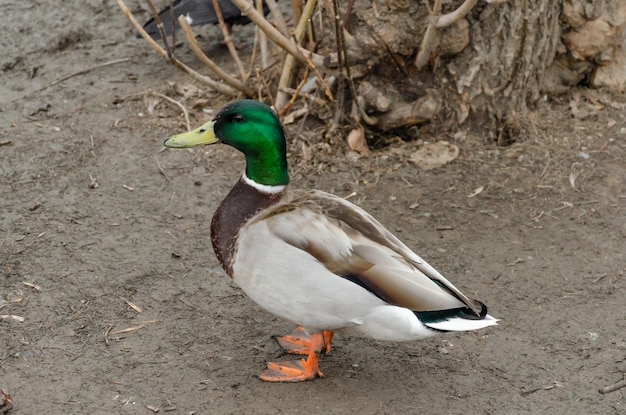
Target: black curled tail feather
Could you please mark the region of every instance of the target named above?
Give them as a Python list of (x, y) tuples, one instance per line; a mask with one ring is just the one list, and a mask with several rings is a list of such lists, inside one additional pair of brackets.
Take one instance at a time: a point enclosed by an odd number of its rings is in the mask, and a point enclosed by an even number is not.
[(428, 311), (414, 311), (414, 313), (423, 324), (440, 322), (454, 318), (459, 318), (469, 320), (482, 320), (487, 316), (488, 310), (486, 305), (480, 301), (474, 300), (476, 304), (480, 306), (480, 312), (478, 315), (468, 307), (463, 307), (444, 310)]
[(467, 317), (462, 317), (464, 318), (474, 320), (480, 320), (484, 319), (487, 315), (488, 313), (488, 309), (486, 305), (480, 301), (475, 299), (471, 301), (480, 306), (480, 311), (478, 315), (472, 311)]

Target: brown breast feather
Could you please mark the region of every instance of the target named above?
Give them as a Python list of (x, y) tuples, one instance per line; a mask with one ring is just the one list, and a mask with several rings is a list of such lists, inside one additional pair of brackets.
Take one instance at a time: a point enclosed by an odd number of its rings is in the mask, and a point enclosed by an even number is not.
[(247, 184), (243, 179), (240, 179), (221, 203), (213, 217), (211, 225), (211, 238), (214, 251), (221, 265), (228, 275), (232, 277), (233, 270), (233, 266), (232, 262), (236, 251), (236, 243), (241, 227), (245, 225), (247, 221), (260, 211), (269, 207), (281, 200), (284, 192), (273, 194), (264, 193)]

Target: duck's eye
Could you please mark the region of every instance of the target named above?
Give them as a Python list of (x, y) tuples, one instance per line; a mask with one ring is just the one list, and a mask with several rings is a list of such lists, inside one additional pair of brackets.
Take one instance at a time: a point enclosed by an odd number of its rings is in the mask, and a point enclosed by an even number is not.
[(244, 117), (242, 115), (238, 114), (234, 115), (233, 114), (232, 121), (235, 122), (242, 122), (244, 121)]

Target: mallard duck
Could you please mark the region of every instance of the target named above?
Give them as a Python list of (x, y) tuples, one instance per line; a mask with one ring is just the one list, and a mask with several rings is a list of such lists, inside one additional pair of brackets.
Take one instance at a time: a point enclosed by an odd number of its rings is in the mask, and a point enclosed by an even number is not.
[[(179, 30), (178, 17), (184, 15), (191, 26), (213, 24), (217, 24), (218, 20), (212, 0), (174, 0), (171, 9), (169, 5), (159, 12), (159, 17), (163, 24), (163, 28), (167, 37), (175, 30)], [(246, 16), (242, 16), (240, 9), (228, 0), (218, 0), (223, 18), (229, 30), (234, 25), (245, 25), (251, 22)], [(144, 24), (143, 28), (152, 38), (156, 40), (160, 39), (161, 34), (157, 26), (156, 22), (153, 18)], [(265, 15), (270, 11), (265, 2), (263, 5)]]
[(265, 104), (252, 100), (240, 100), (225, 106), (213, 120), (195, 130), (168, 138), (163, 145), (174, 148), (181, 148), (218, 143), (230, 145), (244, 154), (246, 161), (245, 171), (215, 212), (211, 225), (211, 240), (217, 258), (225, 271), (251, 299), (267, 311), (299, 326), (295, 332), (278, 340), (289, 352), (307, 355), (306, 359), (268, 363), (268, 367), (259, 377), (266, 381), (291, 382), (307, 380), (323, 376), (318, 366), (318, 356), (321, 350), (329, 351), (333, 333), (337, 332), (389, 341), (411, 341), (426, 338), (442, 332), (476, 330), (497, 324), (497, 320), (487, 313), (484, 303), (469, 298), (363, 209), (340, 197), (317, 190), (288, 190), (289, 177), (284, 130), (275, 112)]

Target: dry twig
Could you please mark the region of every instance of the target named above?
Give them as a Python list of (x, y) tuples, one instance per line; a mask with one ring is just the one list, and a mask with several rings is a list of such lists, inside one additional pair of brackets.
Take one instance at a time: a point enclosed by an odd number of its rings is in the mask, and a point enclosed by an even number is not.
[[(240, 59), (231, 37), (230, 32), (224, 20), (218, 0), (212, 0), (213, 4), (219, 24), (221, 30), (224, 37), (224, 41), (239, 72), (242, 80), (245, 82), (247, 78), (243, 65)], [(179, 16), (179, 22), (181, 18), (184, 19), (184, 16)]]
[[(283, 35), (288, 36), (289, 32), (286, 21), (285, 20), (276, 1), (274, 0), (264, 0), (268, 7), (272, 15), (272, 19), (273, 19), (279, 30)], [(258, 1), (262, 5), (263, 1)], [(262, 6), (261, 9), (262, 11)]]
[(420, 46), (419, 51), (416, 57), (414, 64), (417, 68), (419, 70), (423, 69), (429, 61), (431, 52), (437, 42), (438, 34), (439, 34), (436, 26), (438, 18), (442, 8), (442, 0), (435, 0), (434, 4), (429, 17), (429, 22)]
[(242, 14), (246, 16), (256, 24), (268, 37), (272, 41), (303, 64), (312, 67), (312, 62), (302, 54), (296, 44), (287, 38), (277, 29), (272, 26), (265, 18), (262, 13), (258, 12), (253, 5), (246, 0), (232, 0), (233, 3), (241, 10)]
[(291, 0), (291, 2), (293, 18), (295, 22), (299, 22), (302, 14), (303, 7), (303, 0)]
[[(279, 82), (278, 91), (276, 99), (276, 110), (281, 110), (286, 105), (289, 100), (289, 98), (286, 92), (284, 92), (290, 85), (293, 78), (293, 73), (296, 65), (296, 56), (290, 54), (285, 61)], [(306, 5), (302, 13), (294, 32), (294, 36), (297, 42), (301, 42), (305, 32), (306, 26), (315, 9), (317, 2), (316, 0), (309, 0)]]
[(227, 84), (248, 96), (249, 97), (253, 97), (254, 93), (245, 83), (237, 79), (221, 69), (216, 63), (204, 54), (194, 36), (190, 26), (184, 16), (180, 16), (178, 21), (185, 38), (189, 46), (198, 58), (212, 71)]
[(136, 312), (138, 313), (142, 313), (142, 309), (138, 306), (132, 302), (130, 300), (120, 296), (120, 300), (121, 299), (130, 307)]
[[(261, 58), (261, 67), (265, 70), (268, 66), (268, 46), (267, 37), (265, 33), (257, 27), (255, 31), (255, 40), (251, 62), (253, 65), (255, 56), (256, 56), (257, 45), (258, 43), (259, 47)], [(257, 11), (263, 12), (263, 0), (256, 0)], [(259, 94), (259, 99), (261, 96)]]
[(58, 79), (45, 86), (41, 87), (33, 92), (39, 92), (69, 79), (76, 76), (82, 75), (97, 69), (104, 67), (126, 62), (130, 61), (130, 58), (121, 58), (123, 59), (118, 59), (105, 62), (73, 73)]
[(169, 177), (166, 174), (158, 159), (156, 155), (154, 155), (154, 158), (157, 165), (161, 174), (163, 175), (165, 179), (169, 181)]
[(442, 0), (435, 0), (429, 19), (429, 22), (414, 63), (418, 70), (423, 69), (429, 61), (431, 53), (438, 43), (437, 39), (439, 34), (439, 30), (449, 26), (467, 15), (476, 4), (478, 0), (465, 0), (463, 4), (456, 10), (443, 16), (439, 16), (442, 8)]
[(466, 0), (459, 8), (454, 11), (442, 16), (437, 19), (436, 26), (439, 30), (440, 29), (447, 27), (464, 17), (469, 13), (476, 4), (478, 0)]
[(603, 394), (607, 394), (618, 390), (626, 387), (626, 378), (622, 379), (622, 380), (615, 383), (599, 389), (599, 392)]
[(175, 100), (163, 94), (158, 93), (153, 91), (149, 91), (149, 94), (158, 97), (174, 104), (178, 106), (183, 112), (186, 122), (187, 130), (191, 130), (191, 126), (188, 112), (184, 105), (178, 101)]
[(109, 335), (115, 335), (127, 333), (139, 330), (147, 326), (145, 325), (147, 324), (151, 324), (160, 322), (163, 320), (146, 320), (148, 321), (144, 321), (140, 322), (141, 324), (134, 326), (129, 327), (122, 329), (111, 331), (111, 329), (107, 328), (107, 332), (105, 334), (105, 341), (107, 337)]
[(127, 18), (144, 39), (158, 54), (178, 68), (189, 74), (194, 79), (210, 87), (223, 94), (231, 96), (235, 96), (239, 93), (229, 86), (200, 74), (173, 56), (169, 54), (152, 39), (143, 28), (141, 24), (137, 21), (132, 13), (125, 4), (123, 0), (117, 0), (118, 5), (122, 10)]
[[(147, 3), (158, 29), (164, 44), (165, 48), (167, 51), (168, 56), (172, 56), (173, 50), (169, 46), (162, 21), (161, 20), (159, 14), (152, 1), (153, 0), (146, 0)], [(175, 32), (174, 27), (172, 27), (172, 43), (174, 48), (175, 42)], [(174, 5), (170, 2), (170, 12), (171, 14)], [(171, 25), (173, 26), (173, 21)]]

